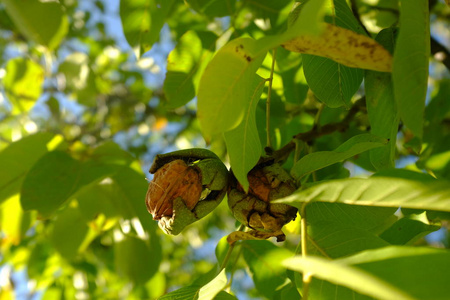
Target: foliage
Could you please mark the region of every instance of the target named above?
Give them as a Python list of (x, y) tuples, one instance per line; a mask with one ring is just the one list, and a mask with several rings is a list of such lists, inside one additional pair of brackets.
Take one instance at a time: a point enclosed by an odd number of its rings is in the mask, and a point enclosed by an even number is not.
[[(19, 298), (19, 290), (37, 298), (218, 299), (445, 299), (450, 292), (448, 282), (450, 266), (449, 238), (450, 202), (450, 87), (448, 37), (450, 7), (442, 1), (370, 0), (344, 0), (274, 1), (230, 0), (222, 1), (184, 0), (79, 1), (1, 0), (0, 5), (0, 278), (0, 299)], [(225, 201), (206, 217), (187, 227), (180, 236), (165, 236), (146, 209), (147, 171), (156, 154), (192, 147), (210, 148), (230, 167), (245, 191), (249, 188), (247, 174), (261, 158), (282, 163), (300, 188), (290, 196), (275, 201), (299, 208), (298, 218), (285, 226), (286, 242), (276, 243), (239, 231)]]

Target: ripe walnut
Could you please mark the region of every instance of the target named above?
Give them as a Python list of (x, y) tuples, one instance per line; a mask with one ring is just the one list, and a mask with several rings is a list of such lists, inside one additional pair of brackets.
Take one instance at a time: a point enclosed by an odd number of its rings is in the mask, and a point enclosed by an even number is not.
[(178, 159), (164, 165), (164, 166), (157, 170), (152, 181), (150, 182), (148, 190), (146, 203), (148, 211), (152, 214), (154, 220), (159, 220), (164, 216), (171, 217), (173, 213), (173, 200), (180, 197), (188, 209), (192, 210), (199, 200), (202, 191), (202, 187), (200, 175), (197, 170), (187, 165), (183, 160)]
[(152, 215), (154, 220), (158, 220), (158, 225), (166, 234), (177, 235), (188, 225), (202, 218), (211, 212), (221, 201), (225, 195), (228, 184), (228, 170), (216, 155), (210, 151), (205, 149), (187, 149), (164, 154), (157, 155), (150, 169), (150, 173), (155, 174), (153, 179), (149, 185), (146, 197), (146, 205), (148, 210)]

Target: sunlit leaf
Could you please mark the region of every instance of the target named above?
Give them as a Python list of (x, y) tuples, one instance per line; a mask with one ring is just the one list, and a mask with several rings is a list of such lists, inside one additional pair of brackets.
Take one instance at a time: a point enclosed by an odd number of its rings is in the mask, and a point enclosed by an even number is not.
[(245, 190), (247, 190), (249, 185), (248, 183), (247, 174), (256, 164), (262, 153), (261, 145), (255, 118), (255, 113), (264, 85), (264, 80), (258, 76), (248, 89), (254, 91), (250, 99), (250, 103), (247, 109), (244, 113), (243, 119), (237, 127), (224, 133), (225, 140), (230, 158), (230, 164), (234, 174)]
[(359, 205), (383, 207), (398, 207), (418, 209), (426, 209), (444, 211), (450, 211), (450, 185), (448, 181), (442, 180), (437, 180), (433, 182), (424, 182), (399, 178), (379, 177), (372, 177), (367, 179), (359, 178), (353, 178), (338, 180), (334, 180), (317, 184), (305, 189), (300, 189), (290, 196), (274, 201), (274, 202), (290, 204), (300, 209), (303, 202), (319, 201), (322, 202), (335, 202), (355, 205)]
[(60, 4), (56, 1), (20, 0), (22, 1), (8, 0), (3, 1), (7, 11), (17, 27), (27, 38), (39, 44), (46, 46), (50, 49), (55, 49), (61, 42), (68, 30), (69, 25), (68, 18), (64, 13)]
[(254, 90), (247, 88), (255, 82), (256, 75), (256, 71), (260, 66), (266, 54), (255, 57), (256, 49), (254, 40), (247, 38), (239, 38), (230, 42), (220, 49), (206, 68), (201, 79), (198, 94), (198, 116), (203, 133), (206, 139), (210, 139), (212, 135), (225, 132), (234, 128), (240, 124), (254, 94)]
[(224, 289), (227, 284), (227, 280), (228, 281), (226, 276), (225, 269), (223, 269), (214, 279), (207, 284), (200, 288), (198, 292), (198, 298), (201, 299), (210, 300), (215, 299), (216, 295), (221, 291)]
[(450, 255), (447, 250), (441, 249), (422, 247), (391, 246), (383, 248), (365, 251), (350, 257), (337, 260), (336, 262), (340, 264), (350, 264), (371, 274), (405, 291), (416, 299), (445, 299), (450, 292), (450, 287), (447, 279), (449, 274), (450, 264)]
[(385, 145), (387, 143), (386, 139), (381, 138), (370, 134), (360, 134), (349, 139), (333, 151), (318, 151), (304, 156), (295, 164), (291, 171), (293, 177), (298, 179), (307, 174), (335, 163), (343, 161), (365, 151)]
[(13, 107), (13, 114), (26, 113), (32, 108), (37, 100), (41, 95), (42, 91), (42, 87), (44, 80), (44, 70), (40, 65), (31, 60), (23, 58), (16, 58), (9, 60), (6, 66), (6, 74), (3, 82), (5, 87), (6, 95)]
[(287, 259), (283, 261), (283, 265), (288, 268), (300, 272), (305, 272), (312, 276), (332, 282), (352, 289), (358, 292), (380, 299), (414, 299), (414, 298), (392, 284), (358, 268), (317, 257), (307, 256), (309, 257), (305, 257), (296, 256), (296, 257)]
[(389, 52), (374, 40), (370, 38), (347, 29), (329, 24), (327, 24), (326, 28), (320, 36), (313, 36), (303, 35), (282, 44), (285, 49), (296, 52), (314, 55), (329, 58), (339, 63), (349, 67), (373, 70), (383, 72), (390, 72), (392, 67), (392, 58)]
[(429, 24), (428, 1), (419, 1), (413, 2), (406, 0), (400, 1), (400, 18), (399, 23), (401, 24), (395, 48), (392, 74), (395, 98), (398, 108), (399, 114), (404, 123), (417, 137), (421, 138), (423, 133), (423, 117), (428, 80), (428, 64), (430, 53), (430, 37)]

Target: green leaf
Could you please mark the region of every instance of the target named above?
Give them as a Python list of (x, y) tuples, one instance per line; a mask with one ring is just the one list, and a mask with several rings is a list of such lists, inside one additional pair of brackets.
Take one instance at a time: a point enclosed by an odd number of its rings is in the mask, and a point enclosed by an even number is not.
[(63, 12), (61, 5), (55, 1), (22, 0), (21, 1), (9, 0), (2, 0), (8, 13), (16, 26), (25, 37), (39, 44), (47, 47), (50, 49), (54, 49), (58, 47), (68, 30), (69, 24), (67, 16)]
[(236, 0), (185, 0), (194, 10), (207, 16), (212, 18), (217, 17), (223, 17), (228, 15), (230, 16), (234, 14), (235, 10)]
[(374, 148), (383, 146), (387, 143), (386, 139), (375, 136), (371, 134), (360, 134), (349, 139), (333, 151), (319, 151), (306, 155), (296, 162), (291, 171), (291, 175), (295, 178), (299, 179), (304, 176), (319, 169), (320, 169), (338, 162), (341, 162), (363, 152)]
[(394, 56), (392, 77), (393, 81), (395, 98), (400, 116), (404, 123), (418, 138), (422, 138), (423, 132), (423, 119), (428, 79), (428, 64), (430, 53), (430, 42), (428, 1), (425, 0), (412, 2), (407, 0), (402, 0), (400, 3), (400, 18), (399, 22), (401, 26), (397, 40)]
[(397, 207), (419, 209), (425, 209), (443, 211), (450, 211), (450, 185), (448, 181), (442, 180), (437, 180), (433, 182), (424, 182), (399, 178), (381, 177), (372, 177), (367, 179), (359, 178), (351, 178), (340, 180), (334, 180), (318, 184), (308, 188), (299, 190), (290, 196), (274, 201), (276, 203), (285, 203), (296, 207), (300, 209), (304, 202), (318, 201), (323, 202), (334, 202), (358, 205), (384, 207)]
[(253, 91), (249, 105), (240, 124), (235, 128), (224, 133), (224, 136), (227, 148), (230, 158), (230, 164), (234, 174), (245, 190), (248, 190), (249, 182), (248, 184), (247, 174), (257, 163), (262, 153), (262, 150), (255, 118), (256, 109), (264, 87), (264, 81), (261, 77), (257, 76), (251, 86), (247, 89)]
[(339, 223), (341, 226), (354, 227), (372, 232), (378, 230), (378, 228), (391, 220), (397, 208), (358, 206), (339, 203), (313, 202), (306, 207), (307, 219), (308, 223), (313, 224), (328, 221)]
[(400, 289), (406, 291), (416, 299), (446, 299), (450, 292), (450, 287), (448, 284), (448, 279), (450, 267), (450, 255), (448, 250), (422, 247), (392, 246), (373, 250), (368, 250), (350, 257), (337, 260), (336, 262), (340, 264), (351, 264), (360, 269), (386, 281)]
[[(200, 299), (198, 300), (202, 299), (198, 297), (199, 287), (193, 286), (187, 286), (174, 291), (167, 294), (158, 299), (161, 300), (195, 300)], [(237, 300), (237, 298), (223, 291), (222, 291), (213, 299), (220, 300)]]
[(283, 285), (286, 279), (286, 275), (285, 270), (281, 264), (284, 259), (292, 256), (292, 252), (284, 248), (280, 248), (268, 241), (264, 240), (252, 241), (248, 240), (242, 243), (244, 258), (250, 270), (255, 286), (260, 293), (270, 299), (273, 297), (275, 291), (279, 286)]
[(49, 236), (50, 241), (58, 252), (65, 258), (69, 260), (73, 259), (79, 251), (80, 248), (88, 232), (89, 228), (79, 209), (70, 207), (67, 207), (64, 211), (58, 214), (56, 220), (54, 221), (52, 230)]
[[(389, 140), (388, 144), (382, 147), (370, 151), (370, 159), (372, 164), (377, 170), (391, 168), (395, 167), (395, 162), (396, 138), (398, 130), (399, 119), (395, 102), (391, 76), (390, 73), (379, 72), (366, 70), (365, 77), (366, 103), (371, 129), (371, 133), (378, 136), (383, 137)], [(395, 41), (395, 29), (389, 28), (381, 31), (377, 36), (376, 40), (392, 53)]]
[(145, 198), (148, 187), (148, 183), (145, 179), (144, 175), (130, 168), (123, 168), (112, 177), (114, 184), (111, 188), (114, 195), (111, 199), (124, 218), (132, 220), (136, 216), (142, 225), (144, 230), (151, 233), (157, 228), (156, 222), (152, 220), (151, 216), (148, 212), (145, 203)]
[(223, 269), (214, 279), (207, 284), (200, 288), (198, 292), (198, 298), (201, 299), (210, 300), (215, 299), (216, 295), (226, 287), (228, 281), (226, 276), (225, 269)]
[(358, 268), (333, 261), (317, 257), (305, 257), (295, 256), (297, 257), (287, 259), (283, 261), (283, 265), (289, 269), (299, 272), (307, 273), (316, 278), (324, 279), (333, 283), (347, 287), (359, 292), (373, 297), (379, 299), (415, 299), (392, 284)]
[[(307, 81), (310, 88), (319, 99), (328, 106), (334, 108), (342, 106), (348, 107), (352, 97), (358, 89), (362, 81), (364, 72), (360, 69), (350, 68), (335, 62), (330, 59), (306, 54), (302, 54), (304, 73)], [(327, 17), (328, 21), (333, 24), (356, 32), (361, 34), (365, 34), (354, 17), (352, 12), (345, 1), (334, 1), (335, 12), (335, 17)]]
[(170, 108), (176, 108), (185, 104), (194, 98), (198, 84), (199, 78), (198, 74), (201, 74), (207, 62), (211, 59), (217, 37), (215, 34), (208, 32), (203, 32), (187, 31), (180, 39), (174, 50), (172, 50), (167, 59), (167, 71), (163, 88), (167, 101), (166, 105)]
[[(41, 156), (47, 152), (47, 143), (51, 140), (53, 135), (49, 133), (36, 133), (36, 134), (25, 137), (11, 144), (0, 153), (0, 164), (3, 168), (0, 168), (0, 203), (16, 193), (18, 193), (27, 172)], [(31, 152), (30, 149), (34, 149)]]
[(19, 57), (9, 60), (6, 66), (6, 74), (3, 81), (6, 94), (6, 96), (11, 103), (13, 108), (12, 111), (13, 114), (26, 113), (33, 107), (35, 103), (42, 93), (42, 87), (44, 80), (44, 70), (40, 65), (31, 60)]
[(115, 263), (118, 273), (128, 277), (134, 284), (143, 284), (149, 280), (158, 270), (162, 257), (162, 253), (161, 246), (157, 237), (158, 236), (151, 236), (150, 239), (145, 241), (136, 237), (129, 236), (125, 236), (123, 240), (115, 244), (114, 255)]
[(389, 228), (380, 235), (381, 238), (393, 245), (399, 245), (412, 244), (420, 238), (432, 232), (440, 229), (440, 226), (430, 225), (425, 212), (420, 215), (416, 215), (412, 214), (406, 217), (402, 218), (396, 222)]
[(46, 154), (39, 159), (30, 170), (24, 180), (21, 191), (21, 203), (24, 210), (28, 210), (35, 209), (44, 216), (47, 217), (51, 214), (82, 188), (88, 185), (99, 181), (115, 171), (113, 168), (90, 161), (82, 163), (74, 159), (64, 152), (58, 151), (54, 151)]
[(364, 250), (384, 247), (389, 245), (386, 241), (378, 237), (374, 234), (362, 229), (351, 226), (341, 224), (337, 222), (323, 221), (312, 224), (308, 227), (308, 237), (312, 242), (308, 254), (323, 255), (332, 258), (337, 258), (354, 254)]
[(165, 21), (166, 16), (168, 15), (175, 1), (173, 0), (160, 0), (156, 1), (138, 0), (131, 0), (127, 1), (120, 1), (120, 16), (125, 37), (129, 44), (133, 49), (138, 59), (141, 55), (150, 50), (153, 44), (158, 40), (160, 31)]
[(208, 65), (205, 70), (200, 81), (198, 96), (198, 116), (203, 134), (208, 141), (212, 135), (222, 133), (238, 126), (243, 119), (254, 93), (254, 90), (247, 88), (255, 82), (256, 72), (262, 63), (265, 55), (255, 56), (257, 50), (255, 41), (249, 38), (240, 38), (231, 41), (220, 49)]

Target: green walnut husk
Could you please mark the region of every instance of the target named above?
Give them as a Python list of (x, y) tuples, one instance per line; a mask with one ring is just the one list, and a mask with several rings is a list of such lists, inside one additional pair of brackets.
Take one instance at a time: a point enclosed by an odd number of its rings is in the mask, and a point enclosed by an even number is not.
[(296, 217), (297, 209), (289, 205), (278, 203), (272, 203), (273, 200), (285, 197), (293, 193), (296, 189), (295, 183), (292, 177), (277, 163), (267, 165), (262, 164), (258, 165), (248, 173), (249, 187), (248, 193), (245, 192), (233, 175), (228, 192), (228, 204), (235, 218), (243, 224), (252, 229), (249, 234), (257, 238), (262, 238), (277, 237), (277, 241), (281, 241), (285, 240), (285, 236), (281, 229), (286, 224)]
[(166, 234), (175, 235), (179, 234), (185, 227), (207, 215), (219, 205), (225, 195), (228, 184), (229, 174), (227, 169), (218, 157), (212, 152), (208, 150), (195, 148), (157, 155), (150, 169), (150, 173), (154, 174), (154, 179), (150, 182), (146, 197), (146, 205), (148, 210), (152, 215), (155, 220), (158, 220), (158, 225)]

